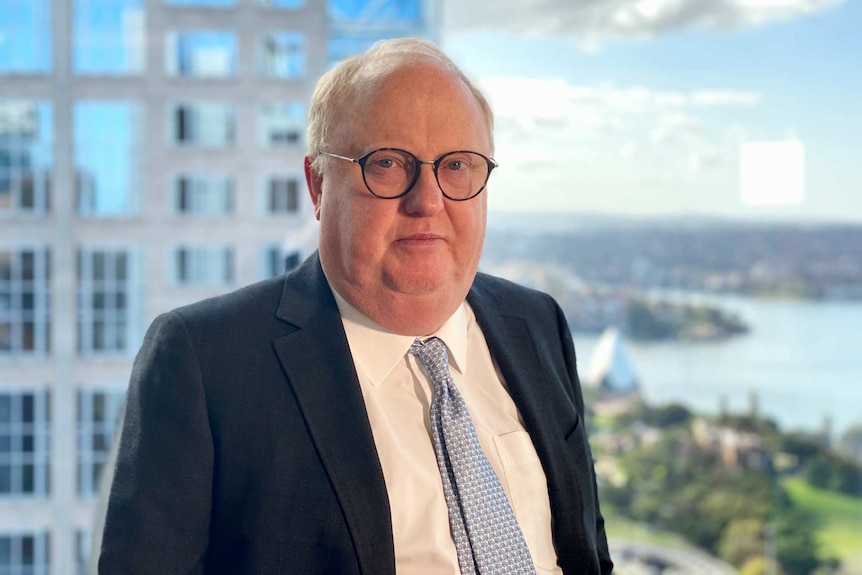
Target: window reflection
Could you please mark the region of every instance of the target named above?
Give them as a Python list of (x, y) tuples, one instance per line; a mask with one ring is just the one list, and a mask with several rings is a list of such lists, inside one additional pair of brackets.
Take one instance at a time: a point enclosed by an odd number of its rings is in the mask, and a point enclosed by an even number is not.
[(77, 209), (79, 214), (98, 217), (136, 214), (140, 194), (141, 170), (139, 162), (143, 156), (141, 109), (138, 104), (98, 102), (83, 102), (76, 104), (74, 112), (74, 128)]
[(48, 210), (52, 159), (53, 131), (51, 106), (46, 103), (22, 101), (0, 101), (0, 215), (42, 215)]
[(180, 145), (206, 147), (225, 147), (233, 144), (235, 135), (235, 108), (230, 104), (206, 102), (180, 104), (174, 107), (172, 117), (173, 126), (171, 131), (175, 143)]
[(49, 438), (50, 424), (48, 408), (48, 391), (38, 392), (8, 392), (0, 394), (3, 406), (0, 417), (0, 493), (0, 499), (18, 496), (43, 497), (49, 494)]
[(200, 217), (229, 215), (233, 210), (233, 181), (230, 176), (217, 174), (182, 174), (173, 179), (173, 203), (175, 213), (185, 216), (191, 216)]
[(87, 246), (78, 251), (77, 257), (78, 285), (78, 351), (82, 356), (131, 353), (136, 350), (139, 319), (139, 275), (137, 254), (130, 249), (111, 247)]
[(209, 31), (207, 32), (172, 32), (167, 35), (166, 46), (166, 70), (169, 75), (187, 77), (229, 77), (235, 73), (236, 53), (236, 39), (233, 33), (221, 31)]
[(232, 248), (222, 245), (199, 245), (180, 246), (174, 253), (174, 280), (181, 285), (191, 287), (212, 287), (228, 285), (233, 282), (234, 274), (234, 253)]
[(143, 0), (74, 0), (73, 9), (73, 64), (75, 72), (81, 74), (115, 75), (138, 74), (145, 70), (145, 13), (143, 7)]
[(51, 0), (4, 0), (0, 5), (0, 73), (45, 73), (51, 70), (51, 35), (46, 32), (51, 30)]
[(302, 77), (305, 73), (305, 39), (304, 34), (283, 32), (273, 32), (264, 35), (261, 39), (259, 51), (259, 74), (265, 77), (289, 79)]
[(305, 107), (298, 103), (275, 103), (261, 106), (258, 124), (258, 144), (267, 147), (291, 146), (301, 144), (305, 127)]

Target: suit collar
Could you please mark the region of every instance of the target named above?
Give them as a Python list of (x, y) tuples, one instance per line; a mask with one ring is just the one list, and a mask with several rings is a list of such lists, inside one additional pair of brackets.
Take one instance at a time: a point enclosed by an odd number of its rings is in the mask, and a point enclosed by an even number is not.
[(296, 270), (286, 276), (281, 300), (275, 316), (294, 327), (288, 334), (273, 341), (273, 346), (298, 403), (312, 439), (341, 506), (352, 540), (361, 572), (365, 574), (395, 574), (393, 541), (388, 497), (361, 391), (337, 307), (315, 253)]

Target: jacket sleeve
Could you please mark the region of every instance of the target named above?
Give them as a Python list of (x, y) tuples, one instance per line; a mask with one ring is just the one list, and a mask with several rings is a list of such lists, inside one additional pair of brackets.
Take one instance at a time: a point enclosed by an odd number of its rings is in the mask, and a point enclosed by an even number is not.
[[(566, 366), (572, 386), (573, 399), (580, 416), (584, 419), (585, 411), (583, 395), (577, 370), (576, 358), (572, 336), (566, 319), (562, 310), (554, 300), (557, 317), (557, 322), (565, 360)], [(604, 520), (600, 510), (594, 465), (590, 470), (593, 483), (593, 491), (596, 495), (594, 502), (596, 522), (596, 543), (599, 562), (602, 575), (610, 574), (613, 570), (613, 563), (610, 556), (604, 524)], [(587, 454), (592, 458), (591, 451)]]
[(102, 575), (174, 574), (203, 574), (208, 544), (212, 494), (213, 447), (200, 368), (193, 343), (185, 325), (176, 311), (156, 318), (149, 329), (132, 371), (116, 466), (108, 503), (98, 571)]

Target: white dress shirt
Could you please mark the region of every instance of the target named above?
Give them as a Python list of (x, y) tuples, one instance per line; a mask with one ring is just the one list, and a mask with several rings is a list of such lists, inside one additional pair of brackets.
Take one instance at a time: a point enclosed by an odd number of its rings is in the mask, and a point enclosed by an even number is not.
[(336, 293), (336, 298), (358, 376), (389, 498), (397, 575), (451, 575), (459, 572), (456, 549), (450, 531), (447, 507), (432, 442), (428, 414), (434, 387), (416, 358), (408, 353), (414, 339), (437, 336), (446, 344), (452, 376), (462, 395), (470, 413), (482, 448), (498, 477), (515, 513), (539, 575), (560, 574), (552, 541), (550, 506), (545, 475), (529, 435), (492, 359), (482, 332), (469, 305), (465, 301), (435, 334), (397, 335), (368, 319)]

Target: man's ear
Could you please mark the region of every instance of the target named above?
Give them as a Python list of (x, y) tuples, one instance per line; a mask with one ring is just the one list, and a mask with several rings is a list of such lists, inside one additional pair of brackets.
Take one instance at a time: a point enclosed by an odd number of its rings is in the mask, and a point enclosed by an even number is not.
[(304, 159), (304, 169), (308, 190), (314, 209), (315, 218), (319, 221), (320, 217), (322, 194), (323, 176), (315, 172), (312, 166), (313, 159), (307, 154)]

